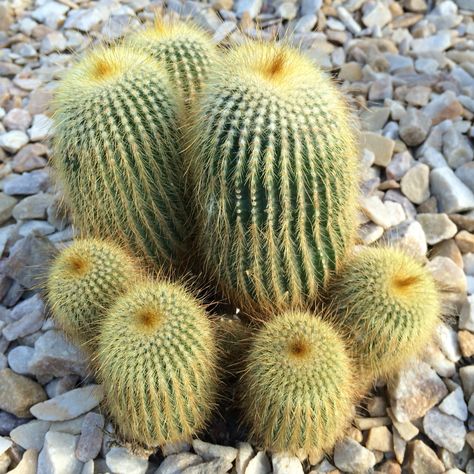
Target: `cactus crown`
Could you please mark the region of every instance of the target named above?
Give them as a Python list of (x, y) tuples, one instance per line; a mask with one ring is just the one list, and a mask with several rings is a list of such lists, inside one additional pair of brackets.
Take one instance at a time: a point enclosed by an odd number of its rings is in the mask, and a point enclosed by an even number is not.
[(217, 52), (208, 34), (192, 24), (174, 20), (166, 20), (157, 16), (152, 26), (131, 36), (127, 42), (145, 51), (158, 60), (163, 61), (167, 68), (171, 78), (179, 93), (185, 98), (185, 102), (199, 91), (208, 73), (210, 66), (217, 60)]
[(204, 310), (197, 301), (179, 285), (165, 282), (145, 282), (137, 285), (112, 308), (104, 322), (99, 339), (97, 362), (99, 379), (103, 382), (109, 410), (118, 427), (119, 431), (126, 439), (149, 446), (156, 446), (167, 442), (187, 440), (203, 427), (213, 406), (216, 387), (216, 350), (213, 331)]
[(255, 337), (249, 352), (246, 368), (242, 376), (244, 393), (245, 419), (250, 425), (252, 434), (265, 448), (295, 452), (299, 450), (321, 452), (330, 448), (343, 431), (350, 416), (352, 403), (356, 395), (351, 363), (342, 339), (330, 325), (319, 318), (308, 313), (287, 312), (280, 315), (265, 324)]
[[(191, 174), (199, 207), (199, 236), (206, 269), (219, 281), (224, 292), (244, 310), (263, 312), (279, 309), (310, 307), (333, 271), (341, 266), (346, 254), (353, 244), (355, 233), (354, 217), (357, 204), (357, 156), (355, 135), (350, 122), (348, 107), (331, 81), (307, 59), (297, 51), (283, 45), (258, 43), (243, 44), (231, 51), (211, 73), (196, 110), (191, 138)], [(218, 243), (213, 239), (217, 232), (220, 237)]]
[(47, 289), (47, 295), (52, 308), (53, 315), (57, 323), (74, 342), (88, 346), (92, 344), (97, 335), (101, 321), (107, 309), (114, 303), (116, 298), (126, 291), (129, 282), (138, 272), (134, 262), (123, 250), (113, 243), (91, 239), (89, 240), (77, 240), (69, 247), (63, 250), (55, 260), (53, 264), (48, 278)]
[(355, 350), (366, 366), (376, 375), (389, 375), (412, 356), (417, 354), (427, 343), (439, 321), (441, 310), (440, 296), (434, 280), (426, 268), (414, 258), (395, 248), (374, 247), (365, 249), (351, 258), (330, 289), (340, 320), (354, 341)]

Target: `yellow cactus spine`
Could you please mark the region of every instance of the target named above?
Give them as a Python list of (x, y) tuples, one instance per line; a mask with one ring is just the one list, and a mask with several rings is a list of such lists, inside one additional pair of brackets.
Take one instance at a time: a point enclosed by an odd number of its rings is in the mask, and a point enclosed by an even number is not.
[(127, 41), (134, 46), (150, 54), (159, 61), (163, 61), (168, 71), (172, 84), (176, 88), (178, 95), (184, 99), (186, 103), (196, 97), (208, 75), (210, 69), (215, 63), (217, 59), (217, 50), (209, 35), (192, 23), (175, 20), (166, 20), (162, 18), (157, 18), (152, 26), (131, 36)]
[(342, 436), (351, 416), (352, 404), (356, 397), (355, 381), (356, 377), (343, 340), (330, 324), (309, 313), (286, 312), (267, 322), (254, 338), (242, 377), (244, 416), (256, 441), (265, 448), (278, 451), (322, 453), (332, 448), (337, 439)]
[(107, 407), (122, 437), (136, 444), (152, 447), (170, 442), (188, 440), (205, 426), (214, 404), (217, 383), (216, 370), (216, 345), (212, 328), (203, 308), (196, 299), (185, 291), (180, 285), (166, 282), (145, 282), (137, 285), (117, 302), (107, 315), (100, 334), (96, 361), (98, 376), (104, 387)]
[(190, 174), (198, 204), (199, 237), (206, 270), (218, 280), (224, 293), (245, 310), (271, 314), (276, 309), (311, 307), (332, 272), (340, 267), (354, 240), (358, 185), (356, 137), (352, 127), (348, 108), (338, 90), (322, 72), (297, 51), (282, 45), (262, 43), (249, 43), (232, 50), (211, 74), (195, 113), (190, 147), (192, 151)]
[(58, 88), (56, 95), (56, 132), (53, 164), (64, 186), (66, 197), (71, 206), (75, 222), (85, 236), (108, 237), (128, 246), (138, 255), (147, 257), (150, 262), (159, 266), (172, 262), (179, 262), (184, 252), (184, 240), (188, 234), (187, 221), (180, 182), (181, 170), (177, 141), (179, 106), (165, 68), (147, 54), (131, 47), (117, 46), (108, 49), (98, 49), (90, 53), (70, 70)]
[(352, 339), (354, 349), (363, 367), (376, 376), (389, 376), (410, 358), (420, 352), (429, 341), (440, 319), (441, 309), (440, 296), (434, 280), (428, 270), (414, 258), (395, 248), (374, 247), (365, 249), (350, 259), (329, 290), (340, 323)]
[(54, 261), (48, 277), (47, 286), (47, 298), (51, 306), (54, 319), (58, 325), (72, 341), (91, 350), (95, 345), (99, 328), (107, 310), (114, 304), (116, 299), (127, 291), (129, 284), (136, 278), (138, 271), (134, 261), (118, 246), (110, 242), (92, 239), (77, 240), (69, 247), (63, 250)]

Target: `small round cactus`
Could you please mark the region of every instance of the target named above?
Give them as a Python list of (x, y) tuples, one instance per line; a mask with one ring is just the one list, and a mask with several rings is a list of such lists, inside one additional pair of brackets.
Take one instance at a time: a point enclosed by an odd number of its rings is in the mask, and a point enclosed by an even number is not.
[(311, 308), (332, 273), (341, 266), (354, 241), (358, 186), (356, 133), (351, 123), (350, 112), (341, 94), (325, 74), (296, 50), (278, 44), (250, 42), (231, 51), (210, 75), (193, 115), (194, 124), (190, 133), (190, 178), (197, 201), (198, 238), (205, 270), (218, 281), (224, 294), (247, 313), (270, 316), (277, 310)]
[(331, 286), (329, 292), (340, 324), (353, 342), (353, 348), (362, 365), (375, 376), (388, 376), (424, 348), (429, 341), (440, 319), (441, 309), (440, 296), (434, 280), (428, 270), (414, 258), (398, 249), (386, 247), (373, 247), (362, 250), (349, 260)]
[(211, 324), (203, 308), (196, 299), (185, 291), (180, 285), (164, 282), (147, 282), (138, 284), (118, 301), (108, 314), (103, 324), (99, 338), (96, 362), (98, 378), (104, 386), (106, 405), (122, 437), (135, 444), (150, 447), (158, 446), (169, 442), (188, 440), (205, 426), (214, 404), (217, 383), (216, 372), (216, 344)]
[(92, 51), (71, 68), (59, 85), (55, 95), (55, 135), (53, 165), (63, 185), (66, 199), (70, 205), (75, 223), (84, 237), (107, 237), (126, 245), (137, 255), (147, 258), (147, 262), (160, 268), (171, 262), (179, 265), (186, 252), (184, 242), (189, 233), (188, 218), (184, 205), (178, 139), (179, 119), (179, 102), (164, 66), (143, 51), (129, 46), (115, 46), (109, 49), (99, 48)]
[(352, 414), (352, 405), (356, 396), (355, 383), (356, 377), (343, 340), (330, 324), (310, 313), (289, 312), (283, 313), (266, 323), (256, 335), (250, 349), (242, 379), (244, 416), (250, 427), (253, 437), (265, 448), (278, 451), (321, 453), (331, 448), (338, 438), (342, 436)]
[(65, 249), (57, 256), (52, 265), (47, 282), (47, 298), (52, 308), (53, 317), (58, 325), (72, 341), (89, 349), (94, 346), (100, 326), (106, 312), (119, 296), (126, 292), (130, 282), (136, 278), (138, 271), (134, 261), (124, 250), (111, 242), (92, 239), (75, 240), (71, 246)]
[(194, 98), (201, 89), (210, 69), (217, 59), (217, 50), (209, 35), (192, 23), (174, 20), (166, 20), (162, 18), (157, 18), (152, 26), (136, 33), (129, 37), (128, 42), (148, 53), (165, 64), (173, 84), (177, 90), (179, 96), (184, 98), (187, 103)]

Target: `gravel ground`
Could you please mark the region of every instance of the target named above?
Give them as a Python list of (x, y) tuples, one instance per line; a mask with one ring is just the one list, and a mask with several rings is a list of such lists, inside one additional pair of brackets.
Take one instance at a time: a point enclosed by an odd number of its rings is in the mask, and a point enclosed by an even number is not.
[[(0, 3), (0, 380), (0, 472), (55, 474), (123, 473), (194, 474), (235, 472), (239, 474), (368, 472), (428, 474), (474, 472), (474, 223), (474, 126), (474, 0), (439, 1), (423, 0), (272, 1), (252, 0), (215, 0), (211, 3), (137, 0), (74, 1), (70, 0), (13, 0)], [(196, 440), (191, 444), (166, 446), (162, 452), (139, 456), (113, 442), (113, 429), (99, 412), (102, 390), (89, 376), (83, 355), (56, 330), (38, 290), (48, 257), (74, 237), (68, 216), (59, 210), (60, 192), (53, 186), (48, 165), (51, 123), (49, 102), (61, 73), (81, 51), (97, 40), (115, 40), (159, 11), (190, 17), (213, 33), (215, 42), (240, 41), (244, 36), (287, 37), (336, 78), (351, 99), (363, 125), (363, 178), (359, 235), (364, 245), (383, 240), (404, 245), (417, 255), (429, 254), (429, 267), (444, 290), (447, 311), (453, 316), (440, 325), (434, 342), (424, 350), (423, 358), (404, 369), (388, 387), (379, 383), (372, 398), (358, 412), (352, 429), (327, 459), (301, 459), (280, 455), (268, 455), (247, 443), (244, 436), (209, 436), (210, 441), (233, 444), (228, 447)]]

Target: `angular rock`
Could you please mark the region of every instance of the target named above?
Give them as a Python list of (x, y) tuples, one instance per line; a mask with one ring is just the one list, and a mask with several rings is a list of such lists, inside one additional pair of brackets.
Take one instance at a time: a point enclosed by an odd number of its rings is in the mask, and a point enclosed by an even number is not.
[(443, 213), (439, 214), (426, 213), (417, 215), (417, 220), (421, 225), (425, 234), (428, 244), (434, 245), (445, 240), (450, 239), (457, 233), (457, 227), (449, 218), (447, 214)]
[(114, 474), (145, 474), (148, 467), (148, 460), (131, 454), (127, 449), (120, 447), (112, 447), (107, 454), (105, 459), (108, 467)]
[(462, 253), (470, 253), (474, 252), (474, 234), (467, 231), (466, 230), (462, 230), (456, 235), (455, 240), (459, 248)]
[(17, 203), (17, 199), (14, 198), (3, 193), (0, 193), (0, 225), (7, 221), (12, 217), (12, 213), (14, 208)]
[(375, 465), (376, 461), (374, 454), (369, 450), (365, 448), (353, 439), (347, 437), (336, 444), (334, 451), (334, 462), (338, 468), (344, 472), (353, 473), (367, 472)]
[(11, 369), (15, 372), (19, 374), (24, 375), (30, 374), (29, 364), (32, 356), (34, 352), (33, 348), (26, 346), (18, 346), (9, 351), (8, 356), (8, 364)]
[(43, 447), (45, 435), (49, 430), (51, 423), (47, 421), (37, 420), (33, 420), (14, 429), (10, 434), (11, 437), (14, 442), (26, 450), (33, 449), (39, 452)]
[(375, 450), (385, 452), (393, 452), (393, 438), (391, 433), (386, 426), (378, 426), (370, 429), (365, 446), (369, 449), (373, 451)]
[(28, 143), (29, 139), (25, 132), (20, 130), (15, 130), (1, 134), (0, 135), (0, 148), (1, 148), (10, 153), (15, 153), (19, 151), (22, 147)]
[[(264, 451), (259, 451), (250, 461), (246, 470), (244, 474), (268, 474), (272, 472), (272, 468), (268, 459)], [(295, 468), (294, 472), (299, 472), (297, 471), (298, 467), (295, 463)]]
[(411, 43), (411, 47), (414, 53), (419, 54), (426, 53), (430, 53), (434, 51), (442, 52), (449, 48), (452, 44), (451, 33), (446, 30), (445, 31), (441, 31), (435, 35), (429, 36), (424, 38), (414, 39)]
[(38, 453), (35, 449), (30, 449), (25, 451), (19, 463), (13, 470), (9, 471), (9, 474), (37, 474), (38, 457)]
[(56, 377), (66, 376), (70, 374), (75, 374), (83, 376), (87, 374), (88, 363), (84, 354), (80, 349), (67, 340), (61, 332), (56, 330), (50, 330), (39, 337), (35, 344), (34, 353), (29, 365), (29, 369), (31, 373), (38, 376), (45, 375), (52, 375)]
[(402, 193), (413, 203), (420, 204), (430, 197), (429, 183), (430, 175), (430, 168), (425, 164), (419, 163), (408, 170), (402, 178), (400, 184)]
[(459, 368), (459, 374), (462, 382), (463, 390), (467, 400), (474, 392), (474, 365), (470, 365)]
[(456, 453), (462, 450), (465, 442), (466, 430), (463, 422), (453, 416), (450, 416), (443, 413), (437, 408), (433, 408), (424, 415), (423, 426), (425, 434), (437, 445), (445, 448), (451, 452)]
[(19, 338), (33, 333), (37, 331), (42, 327), (44, 320), (44, 304), (39, 295), (38, 294), (28, 299), (23, 301), (15, 307), (11, 314), (14, 321), (3, 328), (2, 333), (5, 338), (9, 341), (13, 341)]
[(416, 440), (408, 444), (407, 455), (407, 474), (443, 474), (446, 470), (443, 464), (436, 455), (434, 451), (430, 448), (421, 440)]
[(467, 137), (462, 134), (454, 128), (452, 128), (445, 132), (443, 139), (443, 152), (450, 167), (456, 169), (463, 165), (473, 160), (474, 156), (474, 151)]
[(200, 464), (186, 468), (181, 474), (224, 474), (228, 472), (232, 469), (232, 463), (227, 461), (223, 459), (215, 459), (209, 462)]
[(30, 125), (32, 118), (28, 111), (23, 109), (17, 108), (12, 108), (6, 115), (3, 120), (3, 123), (7, 130), (20, 130), (24, 132), (27, 130)]
[(11, 369), (6, 368), (0, 371), (0, 409), (12, 414), (21, 418), (31, 417), (30, 408), (34, 405), (47, 399), (47, 395), (41, 385), (26, 377), (14, 373)]
[(471, 191), (474, 190), (474, 162), (470, 162), (462, 165), (456, 169), (455, 174)]
[(33, 121), (32, 125), (30, 129), (28, 129), (28, 133), (30, 140), (34, 142), (44, 140), (52, 133), (53, 125), (53, 120), (47, 116), (43, 114), (38, 114), (33, 117)]
[(202, 458), (195, 454), (184, 452), (166, 457), (154, 474), (179, 474), (185, 469), (191, 466), (194, 466), (203, 462)]
[(465, 274), (451, 259), (444, 257), (436, 256), (427, 265), (427, 269), (432, 273), (433, 277), (440, 287), (445, 291), (461, 294), (467, 293), (467, 283)]
[(447, 415), (453, 416), (462, 421), (466, 421), (468, 417), (468, 411), (466, 403), (464, 397), (463, 391), (461, 387), (458, 387), (450, 393), (442, 402), (438, 407), (440, 411)]
[(469, 331), (462, 331), (462, 330), (458, 332), (458, 339), (461, 352), (464, 357), (472, 357), (474, 354), (474, 334)]
[(384, 238), (389, 244), (398, 245), (414, 255), (425, 256), (427, 251), (427, 244), (425, 235), (422, 227), (420, 223), (416, 221), (409, 221), (401, 224), (390, 229), (385, 233)]
[(401, 118), (399, 126), (399, 132), (400, 136), (407, 146), (417, 146), (423, 143), (429, 132), (432, 123), (430, 118), (418, 109), (410, 108), (405, 115)]
[(386, 174), (388, 179), (400, 180), (405, 174), (414, 164), (414, 160), (411, 154), (407, 151), (404, 152), (396, 153), (393, 158), (386, 168)]
[(451, 213), (455, 213), (474, 209), (474, 195), (469, 189), (454, 173), (450, 168), (436, 168), (431, 171), (430, 177), (431, 189), (432, 193), (437, 199), (441, 212)]
[(254, 452), (252, 447), (249, 443), (245, 442), (241, 442), (237, 444), (238, 451), (235, 463), (236, 470), (236, 474), (244, 474), (249, 462), (254, 456)]
[[(103, 416), (92, 412), (85, 415), (82, 425), (81, 434), (75, 450), (77, 459), (84, 463), (88, 461), (96, 458), (100, 451), (102, 445), (103, 431), (105, 421)], [(171, 471), (163, 471), (163, 473), (171, 474)], [(189, 453), (180, 453), (184, 455)]]
[(5, 194), (12, 195), (29, 195), (36, 194), (42, 191), (46, 191), (50, 182), (49, 172), (45, 170), (35, 170), (37, 171), (28, 172), (18, 175), (11, 174), (8, 178), (5, 179), (3, 189)]
[(391, 221), (390, 217), (387, 213), (387, 210), (384, 204), (378, 196), (372, 196), (368, 197), (362, 197), (360, 200), (360, 206), (362, 211), (371, 221), (377, 225), (379, 225), (385, 229), (391, 227)]
[(54, 398), (34, 405), (31, 409), (31, 413), (38, 419), (49, 421), (60, 421), (72, 419), (95, 408), (102, 400), (103, 396), (103, 388), (99, 385), (88, 385), (65, 393)]
[(50, 194), (40, 193), (25, 198), (18, 203), (13, 210), (12, 215), (16, 220), (35, 219), (46, 219), (47, 209), (54, 201), (54, 196)]
[(232, 463), (236, 459), (238, 451), (237, 449), (229, 446), (225, 446), (215, 445), (201, 441), (202, 440), (194, 439), (192, 444), (194, 451), (206, 461), (208, 461), (216, 458), (220, 458)]
[(447, 119), (455, 119), (463, 113), (463, 108), (457, 99), (454, 92), (449, 90), (432, 99), (429, 104), (421, 110), (432, 119), (432, 124), (435, 125)]
[(55, 432), (48, 432), (45, 437), (44, 446), (39, 455), (38, 462), (38, 467), (37, 474), (81, 474), (83, 465), (75, 456), (74, 451), (77, 440), (77, 436), (70, 435), (65, 433)]
[(363, 132), (362, 135), (361, 142), (363, 146), (373, 153), (375, 157), (374, 163), (379, 166), (387, 166), (390, 162), (395, 145), (395, 141), (389, 138), (385, 137), (373, 132)]
[(424, 362), (417, 361), (398, 373), (389, 384), (389, 391), (391, 402), (392, 412), (396, 420), (400, 422), (405, 422), (422, 417), (426, 412), (434, 406), (446, 396), (448, 392), (446, 387), (442, 380), (430, 366)]

